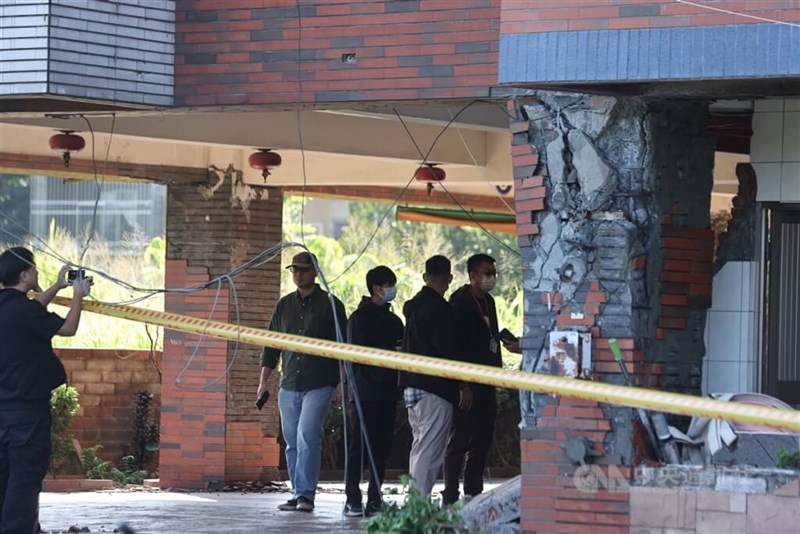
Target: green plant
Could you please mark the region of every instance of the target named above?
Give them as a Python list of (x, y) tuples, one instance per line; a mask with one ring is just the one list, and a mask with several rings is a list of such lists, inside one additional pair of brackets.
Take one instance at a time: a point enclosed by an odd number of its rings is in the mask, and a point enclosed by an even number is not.
[(800, 469), (800, 451), (791, 453), (781, 445), (776, 455), (776, 465), (778, 468), (791, 469)]
[(73, 443), (73, 437), (69, 429), (72, 419), (80, 409), (79, 394), (75, 388), (64, 384), (53, 390), (51, 394), (51, 415), (52, 419), (51, 430), (52, 451), (49, 472), (54, 473), (61, 473), (73, 466), (76, 460), (76, 453)]
[(126, 484), (142, 484), (144, 480), (148, 475), (148, 470), (138, 469), (138, 462), (134, 455), (126, 455), (121, 458), (121, 468), (112, 467), (110, 471), (111, 478), (117, 483), (125, 485)]
[(99, 451), (103, 449), (102, 445), (98, 444), (84, 449), (81, 456), (85, 476), (90, 479), (108, 479), (111, 470), (113, 466), (112, 462), (104, 460), (99, 457)]
[(385, 511), (370, 519), (366, 524), (366, 532), (376, 534), (426, 534), (457, 533), (462, 532), (463, 522), (459, 514), (460, 506), (443, 507), (437, 502), (432, 501), (429, 496), (422, 496), (419, 491), (409, 486), (409, 475), (402, 475), (401, 481), (406, 493), (403, 506), (399, 506), (394, 503), (389, 504)]
[[(332, 403), (327, 412), (323, 423), (322, 454), (322, 464), (327, 469), (338, 469), (342, 468), (340, 461), (343, 457), (344, 452), (343, 439), (343, 419), (341, 403)], [(348, 412), (348, 425), (352, 420), (351, 409)]]
[(159, 430), (158, 425), (153, 419), (151, 415), (151, 407), (153, 395), (150, 391), (143, 390), (136, 393), (134, 396), (135, 401), (133, 419), (133, 435), (131, 447), (131, 456), (138, 460), (137, 469), (141, 469), (148, 463), (159, 446)]
[[(517, 391), (503, 388), (496, 389), (497, 414), (495, 424), (493, 445), (490, 451), (487, 465), (491, 467), (513, 467), (518, 468), (520, 464), (520, 453), (519, 406), (519, 396)], [(505, 368), (511, 368), (507, 364)]]

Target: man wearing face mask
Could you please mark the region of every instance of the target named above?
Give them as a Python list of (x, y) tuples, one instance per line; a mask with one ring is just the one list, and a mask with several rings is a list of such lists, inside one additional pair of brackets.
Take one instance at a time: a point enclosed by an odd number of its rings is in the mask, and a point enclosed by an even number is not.
[[(445, 488), (443, 494), (443, 504), (452, 504), (459, 499), (459, 480), (462, 467), (464, 472), (464, 496), (473, 497), (483, 492), (483, 474), (488, 453), (492, 443), (496, 413), (495, 387), (471, 383), (472, 401), (470, 406), (455, 408), (444, 463)], [(485, 254), (476, 254), (469, 258), (467, 264), (469, 283), (456, 290), (450, 297), (463, 347), (470, 363), (502, 367), (497, 314), (494, 300), (490, 293), (495, 286), (497, 275), (495, 259)]]
[[(348, 443), (348, 459), (346, 479), (346, 494), (347, 500), (344, 511), (345, 516), (354, 517), (374, 515), (383, 509), (381, 487), (384, 477), (385, 463), (390, 453), (393, 438), (396, 404), (399, 397), (397, 370), (353, 363), (348, 373), (351, 390), (359, 399), (367, 443), (363, 439), (361, 422), (356, 411)], [(349, 319), (347, 332), (349, 343), (394, 351), (402, 341), (404, 329), (402, 322), (392, 311), (390, 305), (396, 295), (396, 274), (389, 268), (382, 265), (370, 270), (365, 277), (370, 296), (364, 296), (358, 308)], [(364, 509), (359, 484), (365, 466), (370, 470), (367, 504)], [(371, 450), (376, 472), (372, 473), (367, 444)]]

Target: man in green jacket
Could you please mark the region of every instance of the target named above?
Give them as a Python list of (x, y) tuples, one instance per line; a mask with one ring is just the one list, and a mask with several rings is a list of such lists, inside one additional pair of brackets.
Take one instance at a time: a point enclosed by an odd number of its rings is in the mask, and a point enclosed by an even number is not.
[[(282, 373), (278, 398), (282, 432), (286, 443), (285, 456), (294, 496), (285, 503), (279, 506), (279, 510), (312, 512), (320, 470), (323, 422), (339, 379), (338, 360), (264, 347), (262, 352), (260, 381), (257, 393), (257, 400), (267, 390), (267, 380), (281, 357), (282, 361)], [(336, 340), (337, 318), (340, 331), (345, 332), (346, 316), (343, 304), (336, 297), (332, 297), (336, 311), (335, 317), (329, 296), (316, 282), (316, 259), (307, 251), (294, 256), (289, 268), (292, 272), (297, 290), (280, 299), (273, 313), (269, 330), (323, 339)]]

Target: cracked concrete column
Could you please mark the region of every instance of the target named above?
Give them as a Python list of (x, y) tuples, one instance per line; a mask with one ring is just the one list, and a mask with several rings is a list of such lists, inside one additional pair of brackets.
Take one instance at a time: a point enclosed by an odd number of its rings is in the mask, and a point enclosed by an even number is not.
[[(517, 211), (518, 235), (522, 253), (525, 312), (523, 370), (547, 373), (545, 363), (551, 330), (587, 332), (592, 335), (591, 379), (620, 384), (624, 381), (609, 347), (609, 338), (618, 338), (626, 366), (636, 385), (698, 394), (704, 352), (703, 335), (706, 311), (710, 305), (713, 234), (709, 228), (710, 195), (713, 181), (714, 142), (706, 133), (707, 104), (687, 101), (662, 101), (537, 92), (524, 104), (508, 107), (518, 118), (512, 122), (512, 154), (522, 154), (527, 145), (540, 157), (535, 168), (515, 166)], [(575, 466), (560, 447), (569, 437), (590, 439), (599, 462), (629, 476), (629, 469), (653, 454), (643, 437), (633, 409), (522, 392), (523, 485), (545, 485), (558, 497), (581, 498)], [(532, 497), (522, 505), (536, 529), (559, 531), (557, 516), (541, 524), (546, 504)], [(519, 204), (536, 194), (544, 198), (541, 208), (531, 212)], [(563, 482), (563, 476), (574, 476), (571, 484)]]

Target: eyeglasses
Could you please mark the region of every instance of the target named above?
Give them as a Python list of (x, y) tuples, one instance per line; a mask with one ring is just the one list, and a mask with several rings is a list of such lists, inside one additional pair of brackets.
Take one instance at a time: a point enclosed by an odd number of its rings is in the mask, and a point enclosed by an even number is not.
[(314, 268), (312, 267), (302, 267), (290, 266), (289, 269), (293, 274), (304, 274), (308, 272)]

